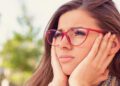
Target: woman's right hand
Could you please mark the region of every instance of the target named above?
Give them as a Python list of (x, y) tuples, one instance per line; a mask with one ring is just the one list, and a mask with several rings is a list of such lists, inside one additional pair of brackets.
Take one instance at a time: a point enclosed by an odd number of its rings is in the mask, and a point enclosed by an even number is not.
[(68, 80), (67, 76), (63, 73), (61, 66), (58, 60), (57, 56), (55, 52), (55, 47), (53, 46), (51, 46), (51, 63), (53, 70), (53, 79), (51, 83), (50, 82), (48, 86), (68, 86)]

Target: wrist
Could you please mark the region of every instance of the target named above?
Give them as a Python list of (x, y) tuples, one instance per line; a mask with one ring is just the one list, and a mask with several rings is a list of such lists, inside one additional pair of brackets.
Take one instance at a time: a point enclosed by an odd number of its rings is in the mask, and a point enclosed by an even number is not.
[(53, 80), (52, 82), (52, 86), (69, 86), (66, 84), (68, 84), (67, 80), (59, 79), (60, 80), (56, 79), (58, 80)]

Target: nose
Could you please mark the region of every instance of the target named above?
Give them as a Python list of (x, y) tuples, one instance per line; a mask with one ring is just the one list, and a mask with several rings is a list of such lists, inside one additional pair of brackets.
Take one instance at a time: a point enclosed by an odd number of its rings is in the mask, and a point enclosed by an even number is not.
[(72, 47), (72, 45), (71, 45), (68, 37), (66, 36), (64, 36), (61, 40), (60, 44), (59, 45), (60, 48), (65, 49), (71, 49)]

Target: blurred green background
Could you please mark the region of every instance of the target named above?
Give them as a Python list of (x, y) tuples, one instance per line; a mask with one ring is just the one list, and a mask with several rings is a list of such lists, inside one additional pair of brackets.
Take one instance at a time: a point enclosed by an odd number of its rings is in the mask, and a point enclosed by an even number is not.
[[(22, 2), (21, 6), (22, 14), (15, 19), (18, 21), (16, 21), (21, 27), (21, 29), (27, 29), (25, 33), (20, 33), (15, 31), (13, 32), (13, 36), (12, 38), (7, 40), (2, 46), (2, 50), (0, 52), (0, 86), (23, 86), (23, 85), (27, 79), (28, 80), (34, 71), (34, 70), (38, 64), (43, 52), (43, 42), (42, 38), (38, 38), (39, 33), (40, 35), (41, 28), (39, 27), (35, 27), (32, 23), (32, 16), (29, 16), (27, 12), (27, 8), (24, 2), (23, 4)], [(1, 16), (2, 18), (2, 15)]]
[(35, 70), (35, 69), (39, 63), (41, 58), (44, 51), (43, 40), (43, 34), (46, 26), (49, 20), (56, 9), (62, 4), (66, 2), (67, 1), (61, 0), (0, 0), (0, 86), (23, 86), (25, 82), (29, 79)]

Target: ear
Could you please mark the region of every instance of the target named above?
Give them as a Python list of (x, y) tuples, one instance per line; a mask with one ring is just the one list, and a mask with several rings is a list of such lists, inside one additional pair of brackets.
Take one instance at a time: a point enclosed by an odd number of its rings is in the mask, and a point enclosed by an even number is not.
[(120, 49), (120, 37), (117, 37), (113, 42), (111, 50), (110, 54), (111, 53), (112, 54), (116, 54)]

